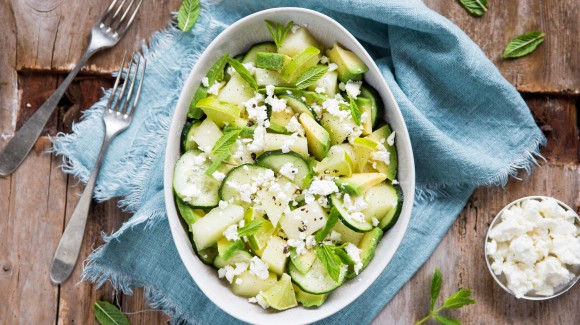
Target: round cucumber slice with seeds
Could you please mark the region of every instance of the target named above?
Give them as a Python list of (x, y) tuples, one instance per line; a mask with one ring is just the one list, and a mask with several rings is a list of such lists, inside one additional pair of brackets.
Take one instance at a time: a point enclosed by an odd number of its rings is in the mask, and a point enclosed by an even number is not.
[(282, 95), (278, 95), (278, 98), (287, 100), (287, 106), (289, 107), (297, 114), (305, 113), (309, 115), (313, 118), (317, 118), (315, 113), (310, 106), (307, 105), (303, 100), (296, 96), (288, 94), (280, 94)]
[[(308, 188), (313, 178), (312, 170), (307, 162), (300, 155), (293, 152), (284, 153), (280, 150), (278, 151), (272, 151), (264, 153), (257, 161), (257, 165), (260, 166), (271, 169), (278, 174), (288, 178), (301, 189)], [(280, 173), (282, 167), (289, 163), (290, 163), (295, 171), (290, 177)]]
[(313, 294), (322, 294), (327, 293), (337, 288), (342, 285), (346, 278), (347, 269), (346, 264), (342, 266), (338, 281), (333, 280), (321, 261), (317, 258), (309, 270), (305, 273), (300, 272), (294, 265), (293, 263), (289, 263), (288, 272), (294, 283), (304, 291)]
[(370, 231), (373, 227), (372, 223), (365, 218), (364, 221), (362, 221), (355, 219), (345, 206), (342, 198), (339, 198), (336, 194), (332, 194), (331, 199), (332, 205), (337, 209), (339, 213), (339, 217), (345, 226), (357, 232), (366, 232)]
[(244, 164), (230, 170), (222, 182), (221, 186), (219, 188), (219, 198), (224, 201), (228, 201), (232, 199), (237, 202), (244, 202), (240, 200), (241, 192), (240, 186), (247, 184), (251, 184), (253, 180), (265, 173), (273, 173), (270, 169), (256, 165)]
[(208, 159), (201, 158), (201, 152), (197, 150), (191, 150), (182, 155), (176, 162), (173, 179), (173, 185), (176, 195), (187, 204), (195, 208), (211, 208), (217, 206), (219, 202), (218, 190), (221, 183), (214, 178), (204, 173), (212, 162)]

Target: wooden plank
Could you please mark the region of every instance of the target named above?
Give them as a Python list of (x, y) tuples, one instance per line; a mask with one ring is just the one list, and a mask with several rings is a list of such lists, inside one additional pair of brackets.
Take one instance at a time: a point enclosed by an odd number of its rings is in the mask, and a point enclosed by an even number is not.
[(145, 303), (145, 296), (143, 288), (135, 288), (132, 296), (123, 295), (121, 308), (127, 315), (132, 324), (168, 324), (171, 318), (160, 311), (153, 309)]
[[(128, 219), (128, 214), (124, 214), (117, 206), (117, 200), (112, 200), (99, 204), (93, 203), (87, 224), (85, 235), (77, 264), (71, 278), (60, 286), (59, 307), (57, 318), (59, 324), (92, 324), (94, 319), (93, 305), (96, 301), (103, 300), (114, 302), (116, 295), (109, 284), (105, 285), (97, 290), (95, 285), (86, 281), (78, 283), (83, 269), (81, 262), (85, 260), (94, 250), (103, 244), (101, 237), (101, 232), (110, 233), (121, 226), (124, 220)], [(67, 193), (67, 223), (77, 203), (78, 199), (84, 188), (82, 184), (69, 187), (69, 193)], [(73, 185), (76, 180), (71, 175), (69, 180)]]
[[(48, 273), (51, 258), (62, 230), (62, 220), (64, 213), (66, 185), (66, 176), (57, 171), (50, 173), (61, 160), (45, 152), (50, 148), (47, 141), (39, 141), (36, 148), (13, 175), (2, 180), (2, 208), (0, 212), (0, 243), (0, 262), (3, 266), (0, 281), (0, 290), (4, 299), (0, 306), (0, 314), (7, 323), (36, 324), (53, 323), (56, 314), (58, 289), (49, 282)], [(10, 183), (9, 193), (6, 193), (6, 183)], [(6, 203), (10, 204), (6, 210)]]
[[(88, 43), (88, 35), (93, 24), (109, 5), (110, 1), (92, 1), (88, 3), (83, 1), (67, 0), (53, 0), (49, 1), (39, 0), (12, 0), (12, 15), (17, 27), (14, 31), (17, 39), (17, 70), (35, 70), (68, 71), (75, 66)], [(97, 54), (88, 64), (84, 70), (100, 73), (109, 73), (116, 70), (125, 50), (140, 50), (142, 40), (147, 40), (153, 32), (163, 29), (170, 18), (170, 12), (177, 11), (182, 0), (165, 0), (163, 1), (144, 1), (132, 27), (120, 42), (106, 53)]]
[(14, 68), (16, 65), (16, 27), (10, 4), (6, 1), (0, 1), (0, 27), (3, 31), (0, 35), (0, 44), (2, 44), (2, 50), (0, 50), (0, 144), (0, 148), (3, 148), (5, 140), (12, 137), (16, 124), (17, 111), (18, 107), (17, 85), (17, 74)]
[[(503, 74), (505, 78), (523, 92), (580, 94), (580, 37), (580, 25), (578, 21), (580, 10), (577, 0), (563, 0), (559, 1), (537, 0), (506, 1), (498, 0), (489, 0), (489, 11), (480, 18), (470, 16), (457, 1), (425, 0), (425, 4), (431, 8), (448, 18), (456, 24), (477, 43)], [(535, 52), (528, 56), (517, 60), (503, 60), (501, 55), (505, 47), (511, 39), (519, 35), (534, 30), (538, 30), (546, 33), (546, 38), (543, 44)]]

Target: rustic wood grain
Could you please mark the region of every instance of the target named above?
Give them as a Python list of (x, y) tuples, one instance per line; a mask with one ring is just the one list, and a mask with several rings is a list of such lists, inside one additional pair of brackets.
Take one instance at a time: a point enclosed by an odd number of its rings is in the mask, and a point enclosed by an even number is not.
[(443, 286), (441, 297), (447, 297), (460, 287), (473, 289), (476, 304), (448, 312), (447, 316), (458, 318), (465, 324), (576, 324), (580, 316), (578, 305), (580, 298), (580, 288), (576, 287), (560, 297), (546, 301), (536, 301), (518, 300), (498, 286), (487, 269), (483, 249), (485, 234), (492, 219), (505, 205), (518, 198), (534, 195), (552, 196), (566, 203), (580, 212), (580, 176), (577, 165), (565, 164), (555, 165), (547, 164), (537, 169), (529, 176), (525, 176), (521, 182), (512, 178), (505, 189), (494, 187), (478, 189), (434, 253), (427, 262), (386, 307), (373, 324), (410, 324), (428, 315), (429, 305), (428, 292), (433, 271), (436, 267), (440, 268), (443, 275)]
[(17, 112), (18, 112), (17, 81), (17, 72), (15, 68), (17, 55), (16, 46), (16, 27), (10, 4), (6, 1), (0, 1), (0, 28), (3, 32), (0, 33), (0, 44), (2, 44), (2, 50), (0, 50), (0, 148), (2, 148), (6, 139), (12, 137), (15, 129)]
[[(428, 6), (448, 18), (456, 24), (479, 45), (486, 54), (500, 70), (506, 79), (516, 86), (518, 90), (525, 92), (542, 93), (557, 93), (580, 94), (580, 36), (580, 25), (577, 20), (580, 15), (580, 7), (577, 0), (521, 0), (517, 1), (489, 0), (489, 9), (487, 13), (478, 18), (469, 15), (458, 1), (424, 0)], [(509, 40), (519, 35), (534, 30), (539, 30), (546, 34), (545, 40), (533, 54), (516, 60), (505, 60), (500, 57)]]
[[(75, 66), (88, 43), (88, 35), (93, 24), (109, 5), (110, 1), (92, 1), (60, 0), (12, 0), (11, 5), (13, 12), (13, 17), (18, 27), (15, 31), (17, 42), (17, 70), (33, 70), (68, 71)], [(139, 50), (143, 40), (147, 40), (152, 33), (165, 27), (171, 12), (177, 11), (182, 0), (165, 0), (163, 1), (144, 1), (142, 6), (131, 28), (120, 42), (115, 47), (95, 56), (83, 70), (95, 73), (109, 73), (115, 71), (125, 50)]]

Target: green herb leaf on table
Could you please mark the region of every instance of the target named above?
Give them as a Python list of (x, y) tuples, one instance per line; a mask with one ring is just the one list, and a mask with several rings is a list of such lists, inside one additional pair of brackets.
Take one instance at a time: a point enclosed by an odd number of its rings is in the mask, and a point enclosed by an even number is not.
[(211, 151), (213, 154), (221, 156), (225, 153), (229, 152), (230, 149), (236, 141), (238, 137), (241, 133), (243, 129), (234, 129), (230, 131), (223, 134), (214, 145)]
[(446, 300), (444, 303), (443, 308), (449, 309), (454, 308), (458, 308), (462, 307), (466, 305), (473, 304), (475, 303), (475, 300), (468, 298), (471, 296), (472, 292), (473, 291), (465, 289), (461, 289), (448, 298)]
[(361, 112), (356, 101), (353, 97), (349, 96), (350, 100), (350, 106), (351, 114), (355, 123), (360, 126), (361, 124)]
[(264, 221), (262, 220), (252, 220), (244, 226), (238, 229), (238, 235), (239, 237), (250, 236), (256, 233), (262, 226)]
[(440, 293), (442, 282), (442, 276), (440, 270), (436, 267), (431, 284), (430, 291), (430, 299), (431, 297), (430, 306), (430, 311), (433, 311), (435, 303)]
[(461, 325), (461, 322), (458, 320), (454, 318), (447, 317), (439, 315), (435, 315), (435, 319), (439, 322), (444, 325)]
[(334, 281), (338, 281), (342, 267), (342, 263), (340, 257), (327, 245), (322, 244), (316, 247), (317, 256), (326, 269), (330, 276)]
[(190, 31), (198, 19), (200, 14), (200, 0), (184, 0), (183, 1), (178, 11), (177, 21), (178, 23), (178, 28), (185, 32)]
[(267, 27), (271, 34), (274, 42), (275, 42), (277, 48), (279, 48), (281, 44), (285, 38), (287, 34), (291, 29), (293, 25), (293, 21), (290, 21), (284, 26), (280, 24), (266, 20), (265, 22), (267, 26)]
[(464, 8), (472, 15), (477, 16), (482, 16), (488, 9), (488, 1), (486, 0), (459, 0), (459, 1)]
[(502, 55), (503, 58), (518, 58), (526, 55), (532, 52), (543, 42), (545, 38), (545, 34), (538, 31), (534, 31), (532, 32), (520, 35), (510, 41)]
[(330, 212), (326, 223), (323, 229), (322, 229), (316, 233), (315, 238), (316, 242), (322, 242), (337, 222), (339, 217), (339, 213), (337, 209), (333, 207)]
[(328, 66), (324, 65), (317, 65), (309, 68), (297, 77), (295, 84), (298, 89), (303, 89), (308, 87), (317, 82), (321, 78), (325, 75), (328, 70)]
[(256, 81), (252, 75), (243, 64), (236, 60), (228, 57), (227, 61), (244, 80), (250, 85), (253, 89), (258, 90), (258, 86)]
[(430, 290), (430, 311), (427, 316), (415, 323), (415, 325), (421, 324), (432, 318), (434, 318), (442, 324), (447, 325), (461, 325), (460, 321), (456, 319), (443, 316), (438, 313), (444, 310), (458, 308), (471, 304), (476, 304), (475, 300), (471, 298), (472, 291), (468, 289), (460, 289), (452, 295), (446, 299), (443, 305), (435, 309), (435, 303), (440, 293), (442, 281), (442, 275), (438, 268), (436, 268), (432, 280)]
[(130, 325), (129, 319), (114, 305), (108, 302), (104, 301), (96, 301), (93, 306), (94, 310), (95, 317), (99, 324), (104, 325)]

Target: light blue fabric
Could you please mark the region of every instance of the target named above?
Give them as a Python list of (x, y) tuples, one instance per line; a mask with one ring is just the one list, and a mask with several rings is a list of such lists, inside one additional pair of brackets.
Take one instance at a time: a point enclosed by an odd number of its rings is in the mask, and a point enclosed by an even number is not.
[[(171, 28), (155, 35), (143, 53), (149, 60), (141, 100), (131, 127), (116, 139), (109, 150), (98, 180), (95, 196), (98, 201), (123, 196), (122, 207), (135, 214), (120, 230), (105, 238), (107, 243), (90, 256), (83, 276), (99, 285), (108, 280), (117, 288), (129, 293), (132, 286), (145, 286), (151, 304), (173, 315), (175, 320), (186, 319), (192, 324), (236, 322), (205, 298), (189, 276), (178, 255), (170, 234), (162, 195), (164, 150), (170, 120), (184, 81), (200, 53), (228, 25), (247, 14), (270, 7), (297, 5), (316, 9), (336, 19), (359, 39), (375, 59), (394, 95), (406, 120), (414, 149), (418, 190), (408, 231), (392, 261), (371, 288), (351, 305), (327, 320), (333, 323), (359, 324), (371, 322), (384, 306), (426, 261), (454, 221), (475, 188), (484, 185), (501, 185), (520, 168), (528, 169), (545, 138), (536, 126), (527, 106), (518, 93), (503, 77), (477, 46), (455, 25), (416, 0), (258, 1), (202, 1), (202, 15), (194, 29), (186, 34)], [(76, 175), (86, 181), (96, 158), (103, 135), (101, 116), (107, 95), (83, 115), (83, 120), (74, 126), (73, 134), (58, 136), (54, 142), (54, 150), (65, 157), (65, 171)]]

